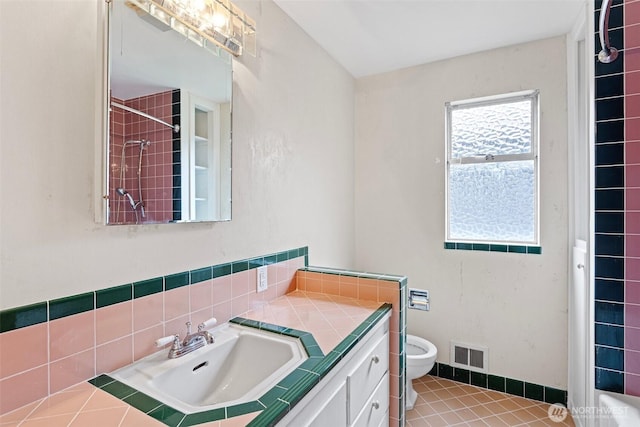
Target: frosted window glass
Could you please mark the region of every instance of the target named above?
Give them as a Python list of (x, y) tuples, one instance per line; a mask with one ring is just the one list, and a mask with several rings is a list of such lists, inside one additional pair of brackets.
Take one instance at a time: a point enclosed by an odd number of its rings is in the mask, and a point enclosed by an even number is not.
[(455, 158), (479, 156), (489, 154), (496, 155), (519, 154), (530, 153), (532, 148), (531, 142), (532, 114), (531, 100), (520, 101), (508, 103), (455, 109), (451, 111), (451, 157)]
[(449, 176), (449, 238), (456, 240), (475, 240), (533, 242), (535, 238), (535, 177), (533, 160), (494, 163), (458, 164), (451, 164)]

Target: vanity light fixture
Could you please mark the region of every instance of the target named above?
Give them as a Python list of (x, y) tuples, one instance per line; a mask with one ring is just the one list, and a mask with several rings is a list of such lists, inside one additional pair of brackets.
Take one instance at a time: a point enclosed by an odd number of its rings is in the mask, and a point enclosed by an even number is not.
[(180, 33), (193, 42), (216, 53), (220, 47), (237, 57), (245, 53), (256, 56), (256, 22), (248, 16), (229, 0), (127, 0), (128, 4), (133, 6), (143, 18), (152, 17), (160, 23)]

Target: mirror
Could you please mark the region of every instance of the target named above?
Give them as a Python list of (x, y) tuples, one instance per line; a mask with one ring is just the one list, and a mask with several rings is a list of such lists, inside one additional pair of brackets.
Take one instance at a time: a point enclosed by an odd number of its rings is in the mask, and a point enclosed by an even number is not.
[(148, 224), (231, 220), (231, 119), (232, 67), (230, 55), (223, 50), (209, 49), (198, 45), (144, 12), (127, 0), (113, 0), (111, 4), (109, 24), (109, 97), (108, 167), (105, 172), (108, 190), (106, 219), (108, 224)]

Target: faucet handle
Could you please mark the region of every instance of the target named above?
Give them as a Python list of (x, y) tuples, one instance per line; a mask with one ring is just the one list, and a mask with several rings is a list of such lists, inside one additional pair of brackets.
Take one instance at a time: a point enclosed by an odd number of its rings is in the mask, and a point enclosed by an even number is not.
[(175, 343), (175, 342), (177, 335), (171, 335), (156, 340), (155, 343), (156, 347), (160, 348), (166, 346), (166, 345), (171, 343)]
[(217, 324), (217, 320), (214, 316), (214, 318), (211, 318), (203, 322), (198, 325), (198, 330), (199, 332), (211, 328)]

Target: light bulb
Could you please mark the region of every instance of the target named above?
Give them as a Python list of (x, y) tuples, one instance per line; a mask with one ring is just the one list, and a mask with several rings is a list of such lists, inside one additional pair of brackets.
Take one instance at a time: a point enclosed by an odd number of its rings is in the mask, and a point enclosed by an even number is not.
[(217, 12), (215, 13), (214, 13), (211, 19), (212, 24), (214, 28), (218, 29), (227, 25), (227, 19), (225, 15), (221, 13)]

